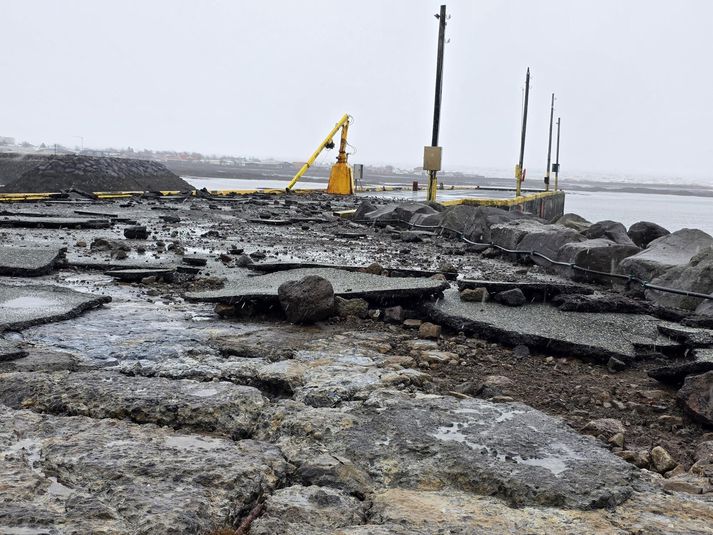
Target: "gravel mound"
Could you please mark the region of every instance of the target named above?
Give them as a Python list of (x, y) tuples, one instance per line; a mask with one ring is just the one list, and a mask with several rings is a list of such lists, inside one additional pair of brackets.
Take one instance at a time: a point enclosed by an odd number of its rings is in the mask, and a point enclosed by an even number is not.
[(90, 192), (111, 191), (150, 191), (173, 190), (186, 191), (194, 188), (160, 163), (144, 160), (102, 157), (93, 157), (73, 155), (62, 155), (50, 157), (25, 171), (15, 180), (7, 184), (1, 191), (6, 192), (55, 192), (72, 189)]

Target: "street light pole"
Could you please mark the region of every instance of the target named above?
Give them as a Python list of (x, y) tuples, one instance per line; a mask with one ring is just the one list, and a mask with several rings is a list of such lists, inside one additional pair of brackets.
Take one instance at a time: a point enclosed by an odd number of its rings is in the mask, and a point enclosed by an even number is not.
[[(433, 123), (432, 140), (431, 147), (437, 147), (439, 139), (440, 116), (442, 92), (443, 70), (443, 62), (445, 38), (446, 16), (446, 5), (441, 5), (439, 14), (435, 15), (439, 20), (438, 50), (437, 55), (435, 94)], [(429, 170), (429, 179), (427, 197), (428, 201), (435, 201), (437, 188), (437, 170)]]
[(558, 177), (560, 164), (559, 163), (560, 141), (560, 135), (561, 119), (562, 118), (558, 117), (557, 124), (557, 130), (556, 153), (556, 162), (554, 165), (554, 171), (555, 177), (554, 190), (557, 191), (558, 189)]
[(545, 187), (546, 191), (549, 191), (551, 164), (552, 135), (553, 125), (553, 117), (555, 96), (553, 92), (551, 99), (551, 109), (549, 127), (549, 139), (548, 143), (547, 166), (546, 174), (544, 180), (546, 188)]
[(524, 156), (526, 136), (527, 121), (529, 97), (530, 77), (530, 70), (528, 66), (526, 76), (525, 89), (523, 113), (519, 160), (516, 169), (516, 196), (521, 196), (521, 187), (523, 176)]

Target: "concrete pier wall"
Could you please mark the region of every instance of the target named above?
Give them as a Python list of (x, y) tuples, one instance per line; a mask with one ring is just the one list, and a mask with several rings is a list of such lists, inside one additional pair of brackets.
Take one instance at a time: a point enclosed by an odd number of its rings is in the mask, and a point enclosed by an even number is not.
[(494, 199), (480, 198), (460, 199), (452, 201), (447, 201), (442, 204), (446, 205), (467, 204), (479, 206), (492, 206), (512, 211), (521, 211), (531, 213), (547, 220), (555, 220), (564, 214), (565, 200), (565, 191), (558, 191), (556, 192), (547, 192), (535, 193), (509, 199)]

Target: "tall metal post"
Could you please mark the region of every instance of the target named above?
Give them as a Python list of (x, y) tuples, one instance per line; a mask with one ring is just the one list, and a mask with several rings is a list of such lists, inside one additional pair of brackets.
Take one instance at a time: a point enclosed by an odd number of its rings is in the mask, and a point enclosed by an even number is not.
[(545, 178), (544, 180), (546, 188), (545, 187), (546, 191), (549, 191), (550, 178), (551, 166), (551, 155), (552, 141), (553, 119), (554, 106), (555, 96), (553, 92), (551, 100), (551, 109), (549, 127), (548, 153), (547, 156), (547, 168)]
[[(438, 147), (441, 105), (443, 72), (443, 63), (445, 36), (446, 18), (446, 5), (440, 5), (440, 13), (436, 16), (439, 20), (438, 48), (437, 57), (434, 110), (432, 138), (431, 146)], [(436, 201), (437, 179), (437, 171), (430, 169), (427, 196), (428, 201)]]
[(521, 136), (520, 151), (518, 164), (516, 168), (516, 196), (521, 196), (521, 186), (523, 174), (524, 158), (528, 109), (530, 77), (530, 71), (528, 66), (526, 75), (525, 90), (522, 125)]
[(554, 186), (554, 190), (557, 191), (558, 189), (558, 177), (560, 164), (559, 163), (560, 141), (560, 135), (561, 119), (562, 118), (558, 117), (557, 124), (557, 130), (556, 153), (556, 162), (554, 167), (555, 181)]

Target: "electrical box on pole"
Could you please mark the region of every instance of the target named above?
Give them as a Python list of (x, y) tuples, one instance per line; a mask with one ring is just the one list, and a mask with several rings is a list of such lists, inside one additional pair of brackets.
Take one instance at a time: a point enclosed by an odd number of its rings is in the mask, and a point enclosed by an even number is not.
[(434, 146), (425, 146), (424, 148), (423, 169), (430, 172), (433, 171), (441, 171), (442, 153), (442, 147)]

